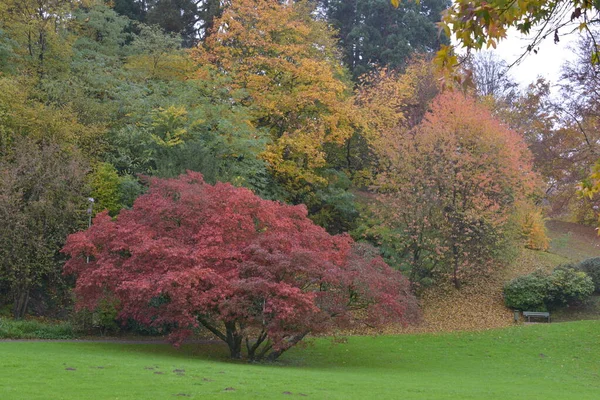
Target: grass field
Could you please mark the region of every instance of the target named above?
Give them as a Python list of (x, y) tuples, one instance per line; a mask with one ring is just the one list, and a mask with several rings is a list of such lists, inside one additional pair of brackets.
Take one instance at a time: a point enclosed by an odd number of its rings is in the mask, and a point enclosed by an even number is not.
[(218, 345), (188, 345), (178, 351), (166, 345), (141, 344), (73, 343), (47, 342), (0, 342), (0, 400), (63, 399), (139, 399), (202, 398), (279, 399), (305, 397), (321, 399), (599, 399), (600, 388), (600, 321), (585, 321), (571, 323), (530, 325), (475, 333), (430, 334), (369, 337), (350, 337), (347, 344), (333, 345), (327, 340), (321, 338), (305, 349), (293, 349), (274, 365), (256, 365), (227, 361), (225, 347)]

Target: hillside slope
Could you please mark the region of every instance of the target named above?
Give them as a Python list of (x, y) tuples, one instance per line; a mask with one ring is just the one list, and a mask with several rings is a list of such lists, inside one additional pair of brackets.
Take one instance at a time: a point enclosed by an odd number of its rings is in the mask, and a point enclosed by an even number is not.
[[(508, 266), (487, 277), (481, 277), (457, 290), (450, 284), (429, 289), (423, 295), (421, 300), (423, 319), (419, 326), (406, 328), (394, 327), (393, 332), (442, 332), (464, 330), (483, 330), (514, 325), (513, 312), (504, 306), (502, 291), (503, 285), (508, 281), (518, 276), (532, 272), (537, 269), (552, 270), (558, 265), (575, 262), (592, 257), (600, 257), (600, 238), (594, 228), (566, 222), (552, 220), (547, 222), (548, 235), (552, 240), (550, 249), (546, 252), (522, 249), (521, 254)], [(555, 321), (566, 320), (600, 318), (600, 312), (595, 305), (584, 310), (568, 310), (554, 313)]]
[(596, 228), (573, 223), (555, 220), (551, 220), (546, 223), (548, 236), (551, 238), (551, 245), (549, 252), (562, 256), (573, 261), (580, 261), (587, 258), (594, 257), (600, 257), (600, 237)]

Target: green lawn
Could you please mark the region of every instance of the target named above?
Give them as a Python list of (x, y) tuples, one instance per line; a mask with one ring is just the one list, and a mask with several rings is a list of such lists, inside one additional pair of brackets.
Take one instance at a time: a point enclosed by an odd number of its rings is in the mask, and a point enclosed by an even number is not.
[(320, 339), (307, 348), (290, 350), (276, 365), (250, 365), (246, 363), (227, 361), (224, 347), (216, 345), (188, 345), (179, 350), (163, 345), (144, 344), (138, 345), (127, 344), (36, 342), (0, 342), (0, 399), (114, 399), (227, 398), (260, 399), (300, 397), (329, 399), (600, 399), (600, 321), (585, 321), (558, 324), (540, 324), (476, 333), (366, 337), (350, 337), (347, 344), (333, 345), (327, 340)]

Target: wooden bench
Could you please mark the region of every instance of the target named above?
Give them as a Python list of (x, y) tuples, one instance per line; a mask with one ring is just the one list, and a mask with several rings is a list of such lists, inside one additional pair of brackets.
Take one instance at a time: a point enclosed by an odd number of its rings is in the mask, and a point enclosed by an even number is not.
[(548, 312), (539, 312), (527, 311), (523, 311), (523, 316), (527, 318), (529, 323), (531, 318), (531, 317), (538, 318), (547, 318), (547, 321), (550, 322), (550, 313)]

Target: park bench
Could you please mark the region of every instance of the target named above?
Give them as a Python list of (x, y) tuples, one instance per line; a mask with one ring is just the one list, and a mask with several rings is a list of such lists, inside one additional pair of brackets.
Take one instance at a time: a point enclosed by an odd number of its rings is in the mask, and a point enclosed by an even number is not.
[(531, 317), (538, 318), (547, 318), (548, 322), (550, 322), (550, 313), (548, 312), (541, 312), (527, 311), (523, 311), (523, 316), (527, 318), (529, 323), (531, 318)]

